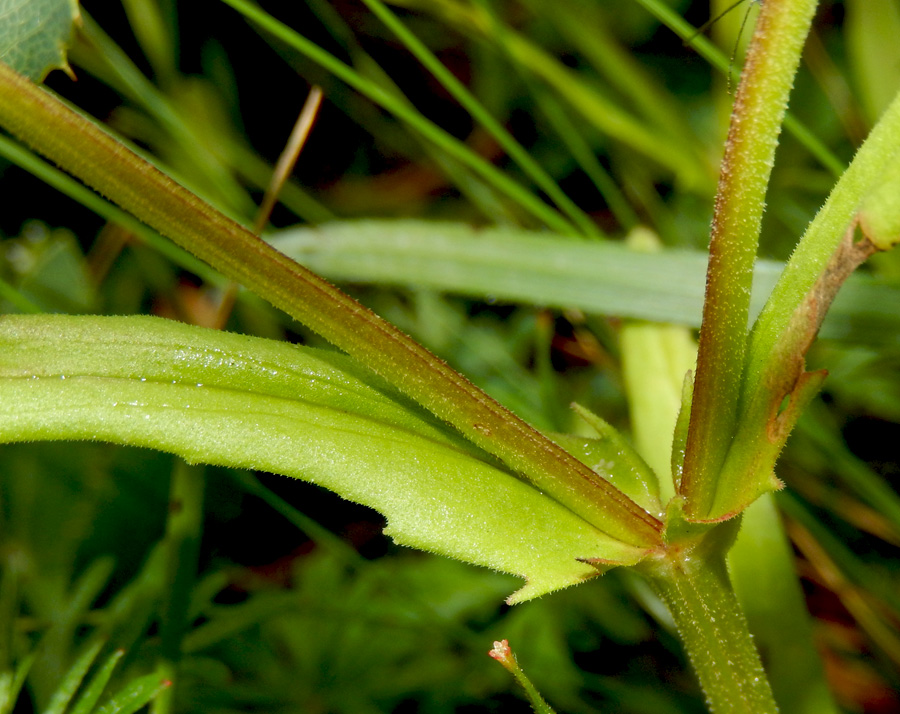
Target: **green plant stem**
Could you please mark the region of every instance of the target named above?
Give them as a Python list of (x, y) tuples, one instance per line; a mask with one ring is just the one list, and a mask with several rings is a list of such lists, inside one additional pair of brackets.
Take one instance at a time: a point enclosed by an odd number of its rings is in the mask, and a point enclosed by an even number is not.
[(477, 445), (496, 456), (599, 529), (630, 544), (653, 547), (660, 544), (661, 523), (625, 495), (494, 400), (402, 332), (330, 284), (278, 252), (179, 185), (81, 115), (66, 107), (57, 99), (3, 65), (0, 69), (0, 125), (166, 236), (303, 323), (383, 376), (439, 417), (453, 425)]
[(549, 706), (540, 693), (521, 668), (507, 641), (503, 640), (494, 643), (494, 647), (488, 654), (500, 663), (513, 677), (523, 690), (535, 714), (555, 714), (554, 710)]
[[(685, 21), (680, 15), (662, 0), (635, 0), (651, 14), (683, 39), (690, 40), (690, 45), (713, 67), (725, 76), (732, 71), (733, 62), (710, 41), (705, 36), (696, 34), (696, 29)], [(840, 177), (846, 165), (804, 125), (793, 114), (787, 113), (784, 120), (784, 128), (826, 168), (836, 177)]]
[[(781, 486), (771, 476), (777, 456), (804, 407), (820, 388), (826, 373), (806, 371), (805, 356), (838, 290), (859, 264), (880, 248), (887, 249), (900, 237), (900, 224), (892, 226), (900, 212), (898, 158), (900, 154), (900, 99), (889, 108), (801, 240), (751, 334), (738, 409), (739, 431), (733, 438), (723, 465), (709, 518), (715, 519), (748, 505), (760, 493)], [(862, 218), (872, 196), (885, 192), (886, 202), (875, 212), (887, 220), (878, 245), (866, 230), (863, 240), (856, 237), (856, 217)]]
[[(650, 578), (651, 584), (670, 611), (707, 699), (707, 703), (712, 714), (776, 714), (778, 710), (751, 635), (729, 579), (723, 556), (720, 550), (704, 556), (682, 552), (676, 549), (669, 552), (669, 559), (658, 567)], [(717, 533), (711, 533), (708, 538), (717, 538)]]
[(815, 647), (813, 625), (796, 572), (793, 552), (772, 494), (766, 494), (743, 512), (741, 530), (728, 554), (728, 571), (734, 588), (753, 633), (756, 646), (764, 653), (767, 673), (777, 701), (785, 714), (840, 714), (830, 692), (822, 661)]
[(700, 520), (707, 518), (714, 501), (719, 473), (737, 425), (737, 409), (744, 363), (753, 266), (757, 249), (766, 192), (781, 125), (803, 45), (817, 4), (815, 0), (767, 0), (761, 10), (736, 99), (722, 165), (712, 228), (706, 292), (690, 425), (681, 491), (686, 498), (685, 511), (689, 518)]

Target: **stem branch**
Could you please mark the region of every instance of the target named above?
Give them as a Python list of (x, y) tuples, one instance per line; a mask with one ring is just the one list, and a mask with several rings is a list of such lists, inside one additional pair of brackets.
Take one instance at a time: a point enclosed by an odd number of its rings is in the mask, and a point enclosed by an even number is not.
[(757, 249), (766, 192), (777, 141), (803, 44), (817, 4), (816, 0), (767, 0), (762, 6), (733, 111), (718, 188), (711, 236), (706, 295), (699, 346), (698, 362), (681, 491), (686, 498), (685, 511), (690, 519), (708, 518), (716, 492), (720, 469), (737, 426), (737, 416), (746, 345), (752, 271)]

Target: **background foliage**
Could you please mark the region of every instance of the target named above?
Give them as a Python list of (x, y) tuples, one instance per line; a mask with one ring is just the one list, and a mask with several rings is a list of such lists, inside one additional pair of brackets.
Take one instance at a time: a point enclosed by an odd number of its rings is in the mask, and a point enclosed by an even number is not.
[[(517, 584), (510, 578), (398, 548), (380, 535), (381, 517), (313, 487), (269, 475), (187, 467), (166, 455), (90, 444), (3, 447), (0, 523), (0, 663), (5, 668), (36, 652), (17, 711), (42, 710), (85, 643), (102, 635), (109, 650), (124, 648), (121, 680), (180, 666), (179, 686), (155, 706), (172, 711), (442, 712), (525, 711), (504, 672), (484, 656), (493, 639), (509, 638), (535, 682), (561, 712), (702, 712), (704, 707), (665, 614), (639, 583), (621, 573), (513, 609), (500, 604)], [(620, 426), (628, 424), (619, 355), (620, 316), (670, 320), (674, 300), (697, 300), (703, 277), (683, 268), (705, 244), (729, 100), (725, 79), (649, 11), (669, 8), (697, 26), (714, 12), (703, 2), (459, 2), (444, 0), (394, 8), (407, 25), (512, 134), (573, 202), (554, 218), (561, 255), (622, 238), (638, 225), (651, 228), (666, 250), (650, 285), (675, 285), (661, 296), (626, 280), (615, 309), (575, 296), (553, 296), (548, 276), (531, 279), (511, 293), (505, 256), (520, 258), (520, 248), (489, 233), (462, 255), (466, 285), (451, 282), (443, 244), (467, 246), (468, 235), (443, 237), (432, 225), (370, 223), (342, 248), (340, 227), (274, 238), (307, 241), (302, 255), (536, 425), (561, 432), (577, 428), (567, 405), (575, 399)], [(131, 139), (228, 213), (248, 224), (311, 82), (322, 86), (327, 99), (312, 137), (272, 219), (273, 228), (357, 218), (437, 220), (508, 229), (542, 229), (541, 207), (513, 198), (472, 162), (485, 159), (528, 187), (541, 182), (465, 111), (366, 7), (353, 2), (261, 3), (267, 11), (355, 69), (360, 94), (284, 39), (267, 34), (218, 1), (84, 0), (84, 26), (69, 57), (79, 81), (51, 74), (49, 86)], [(824, 394), (793, 437), (778, 472), (789, 488), (779, 496), (832, 685), (847, 711), (900, 711), (896, 545), (900, 544), (900, 502), (895, 493), (900, 393), (896, 290), (900, 267), (893, 252), (875, 260), (858, 284), (870, 290), (820, 342), (811, 358), (832, 370)], [(3, 278), (19, 290), (2, 309), (106, 314), (153, 313), (203, 325), (212, 322), (224, 283), (137, 228), (115, 225), (16, 166), (6, 147), (0, 177)], [(779, 150), (763, 235), (763, 257), (782, 261), (900, 81), (900, 13), (894, 0), (823, 2), (790, 108), (822, 148), (787, 133)], [(229, 318), (229, 330), (317, 344), (319, 339), (244, 295)], [(465, 143), (470, 164), (362, 95), (374, 86)], [(743, 10), (716, 26), (726, 66)], [(180, 469), (184, 510), (168, 511), (170, 477)], [(379, 258), (403, 230), (391, 263)], [(537, 267), (553, 263), (548, 251), (532, 258)]]

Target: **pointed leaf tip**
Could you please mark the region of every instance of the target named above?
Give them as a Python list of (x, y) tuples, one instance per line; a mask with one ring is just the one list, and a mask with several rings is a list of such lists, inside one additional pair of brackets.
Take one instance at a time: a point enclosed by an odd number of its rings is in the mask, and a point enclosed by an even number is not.
[(70, 73), (67, 57), (67, 51), (80, 16), (77, 0), (0, 0), (0, 60), (19, 73), (35, 81), (41, 81), (52, 69), (62, 69)]

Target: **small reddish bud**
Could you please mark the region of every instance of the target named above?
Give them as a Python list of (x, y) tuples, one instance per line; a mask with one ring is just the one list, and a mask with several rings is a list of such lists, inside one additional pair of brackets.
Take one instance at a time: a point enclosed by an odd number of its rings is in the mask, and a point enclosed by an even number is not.
[(507, 640), (495, 641), (492, 650), (487, 654), (505, 666), (513, 665), (513, 657), (511, 649)]

